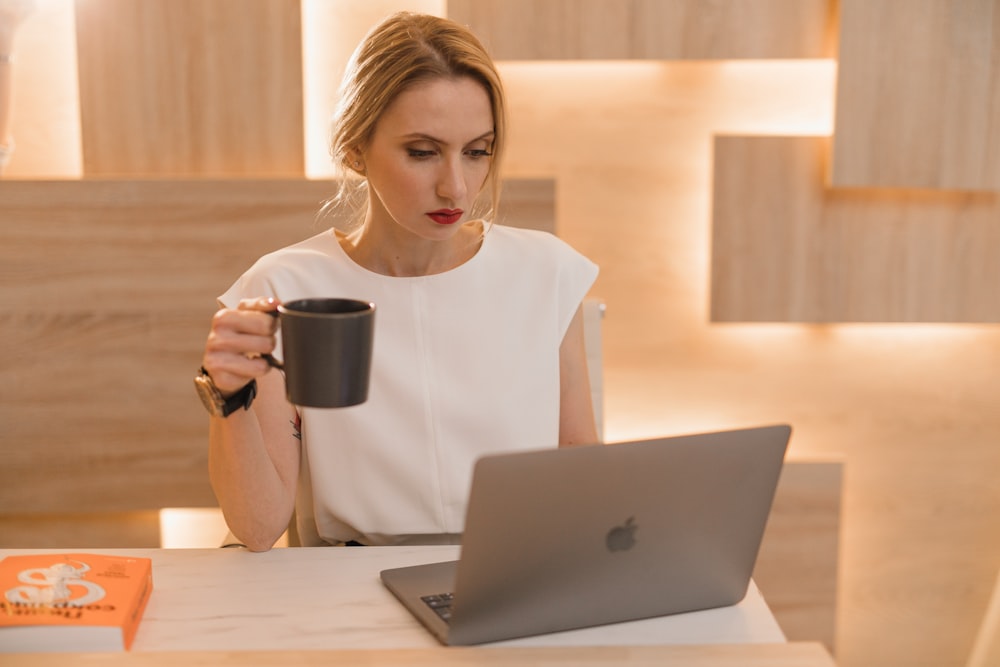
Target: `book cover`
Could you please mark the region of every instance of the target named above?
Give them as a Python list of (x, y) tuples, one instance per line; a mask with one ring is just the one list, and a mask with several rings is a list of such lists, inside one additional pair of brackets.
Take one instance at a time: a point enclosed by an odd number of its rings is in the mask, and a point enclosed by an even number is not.
[(0, 652), (115, 651), (129, 650), (153, 588), (151, 559), (82, 553), (10, 555), (0, 560)]

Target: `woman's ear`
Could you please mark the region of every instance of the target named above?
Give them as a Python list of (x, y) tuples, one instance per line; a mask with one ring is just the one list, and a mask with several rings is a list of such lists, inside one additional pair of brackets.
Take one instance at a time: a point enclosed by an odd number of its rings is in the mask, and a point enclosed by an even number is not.
[(365, 176), (365, 170), (364, 161), (362, 153), (359, 149), (351, 149), (347, 154), (347, 166), (360, 175)]

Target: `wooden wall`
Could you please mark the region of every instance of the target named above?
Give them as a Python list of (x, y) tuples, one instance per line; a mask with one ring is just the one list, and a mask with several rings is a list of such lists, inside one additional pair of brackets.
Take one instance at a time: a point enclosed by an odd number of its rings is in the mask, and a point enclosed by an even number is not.
[(244, 0), (82, 0), (76, 4), (76, 30), (84, 171), (87, 176), (135, 175), (142, 174), (170, 176), (199, 175), (302, 176), (304, 163), (303, 124), (302, 48), (299, 1)]
[[(786, 537), (805, 534), (791, 508), (775, 514), (784, 561), (837, 549), (839, 573), (813, 578), (838, 600), (834, 647), (838, 664), (961, 667), (973, 648), (1000, 566), (999, 416), (994, 407), (1000, 391), (996, 244), (1000, 0), (549, 0), (526, 7), (518, 0), (337, 0), (240, 0), (236, 17), (226, 0), (80, 0), (42, 5), (19, 35), (14, 126), (19, 148), (0, 186), (0, 328), (10, 356), (0, 366), (0, 512), (33, 510), (35, 521), (0, 525), (29, 539), (66, 509), (123, 512), (110, 530), (121, 543), (148, 538), (148, 511), (161, 506), (210, 504), (204, 473), (204, 418), (189, 386), (215, 295), (264, 247), (314, 231), (313, 208), (330, 185), (303, 166), (303, 154), (321, 144), (300, 119), (324, 117), (328, 83), (304, 79), (299, 46), (309, 62), (341, 63), (348, 48), (299, 34), (298, 15), (337, 11), (338, 37), (353, 43), (379, 15), (399, 7), (444, 12), (468, 21), (503, 60), (513, 123), (507, 177), (553, 183), (556, 232), (602, 265), (594, 293), (608, 305), (603, 331), (606, 435), (618, 439), (778, 421), (793, 423), (792, 460), (843, 459), (842, 498), (841, 523), (795, 544)], [(103, 514), (87, 513), (73, 521), (83, 535), (104, 531)], [(809, 602), (764, 591), (783, 610)], [(78, 44), (79, 68), (63, 62), (67, 44)]]
[(1000, 9), (994, 0), (919, 0), (881, 0), (877, 2), (843, 1), (836, 131), (832, 164), (832, 183), (839, 187), (919, 188), (1000, 191)]
[(712, 276), (712, 320), (719, 322), (909, 322), (996, 323), (1000, 314), (1000, 192), (912, 189), (828, 188), (824, 184), (830, 141), (823, 137), (728, 137), (716, 138), (714, 156)]
[(831, 57), (835, 49), (834, 32), (831, 28), (834, 5), (827, 0), (730, 0), (726, 2), (707, 2), (703, 0), (548, 0), (508, 0), (504, 1), (448, 0), (448, 16), (472, 27), (485, 41), (495, 58), (503, 60), (649, 60), (769, 58), (814, 58)]
[[(0, 513), (35, 512), (39, 513), (120, 511), (215, 504), (207, 479), (206, 417), (192, 385), (217, 297), (260, 255), (311, 235), (341, 221), (316, 217), (321, 204), (335, 189), (329, 181), (298, 179), (205, 179), (93, 179), (56, 181), (9, 181), (0, 185), (0, 261), (6, 281), (0, 296), (0, 334), (14, 352), (0, 368), (3, 399), (0, 403), (0, 449), (5, 464), (0, 469)], [(504, 195), (511, 214), (523, 224), (546, 229), (553, 219), (554, 184), (542, 181), (507, 181)]]

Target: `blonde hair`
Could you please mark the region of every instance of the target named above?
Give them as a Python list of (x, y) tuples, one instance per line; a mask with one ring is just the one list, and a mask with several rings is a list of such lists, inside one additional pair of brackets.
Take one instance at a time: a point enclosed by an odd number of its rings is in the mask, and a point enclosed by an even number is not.
[[(334, 164), (344, 177), (352, 173), (351, 152), (366, 147), (382, 114), (401, 92), (416, 84), (440, 78), (469, 77), (482, 85), (490, 99), (494, 123), (491, 161), (483, 191), (490, 195), (484, 210), (481, 204), (473, 207), (473, 217), (494, 215), (499, 202), (501, 186), (498, 171), (506, 140), (506, 102), (500, 77), (491, 58), (481, 43), (469, 29), (451, 20), (423, 14), (400, 12), (392, 15), (371, 30), (352, 55), (342, 82), (340, 101), (334, 114), (330, 150)], [(331, 203), (339, 204), (360, 203), (358, 195), (366, 192), (365, 184), (349, 178), (341, 178), (341, 190)]]

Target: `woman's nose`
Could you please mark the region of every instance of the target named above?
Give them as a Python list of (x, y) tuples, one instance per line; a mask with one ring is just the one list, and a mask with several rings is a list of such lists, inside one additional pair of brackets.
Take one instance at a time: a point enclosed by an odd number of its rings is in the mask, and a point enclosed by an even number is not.
[(466, 187), (465, 176), (460, 157), (448, 159), (444, 161), (442, 167), (438, 182), (437, 192), (439, 196), (454, 201), (460, 201), (466, 196)]

